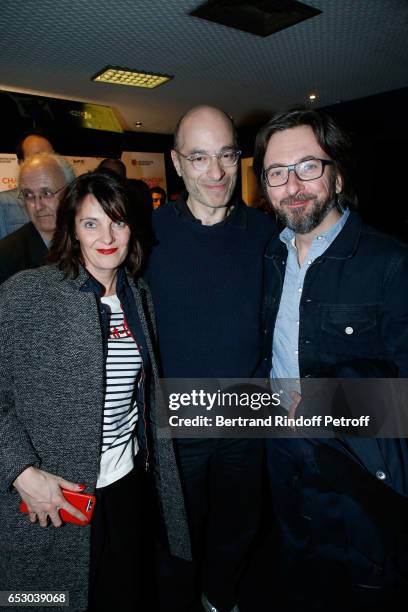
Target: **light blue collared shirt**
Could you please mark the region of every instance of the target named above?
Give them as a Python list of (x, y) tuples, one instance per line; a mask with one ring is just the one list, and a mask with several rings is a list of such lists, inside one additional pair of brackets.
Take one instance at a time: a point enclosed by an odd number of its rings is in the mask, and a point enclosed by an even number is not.
[[(288, 252), (284, 282), (280, 304), (275, 324), (272, 346), (272, 361), (271, 378), (280, 379), (299, 379), (298, 345), (299, 341), (299, 309), (306, 272), (315, 259), (323, 254), (331, 244), (343, 228), (349, 216), (349, 210), (346, 209), (338, 221), (325, 232), (315, 237), (312, 242), (302, 266), (299, 265), (297, 249), (295, 245), (295, 232), (287, 227), (280, 233), (280, 240), (286, 244)], [(288, 404), (288, 395), (284, 393), (282, 405)], [(299, 386), (295, 385), (290, 390), (299, 390)]]

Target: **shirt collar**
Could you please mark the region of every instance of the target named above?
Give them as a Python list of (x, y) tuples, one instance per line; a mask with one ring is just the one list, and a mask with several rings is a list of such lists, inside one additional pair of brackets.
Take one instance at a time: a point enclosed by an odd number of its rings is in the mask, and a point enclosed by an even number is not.
[[(232, 208), (231, 212), (223, 220), (211, 227), (225, 225), (230, 225), (246, 229), (246, 205), (238, 198), (232, 199), (230, 205)], [(195, 222), (200, 225), (202, 225), (201, 221), (193, 215), (185, 200), (174, 201), (174, 207), (176, 212), (181, 219)]]
[[(315, 237), (313, 241), (324, 241), (328, 247), (343, 228), (348, 218), (350, 213), (349, 209), (345, 209), (340, 217), (337, 222), (326, 231), (322, 233)], [(295, 232), (291, 229), (286, 227), (279, 235), (280, 240), (286, 245), (288, 249), (293, 242), (295, 237)]]

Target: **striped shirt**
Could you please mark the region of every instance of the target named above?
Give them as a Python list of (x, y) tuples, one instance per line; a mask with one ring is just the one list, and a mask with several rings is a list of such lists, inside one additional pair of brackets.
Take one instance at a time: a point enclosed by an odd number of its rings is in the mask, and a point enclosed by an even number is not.
[(103, 487), (113, 483), (123, 477), (132, 470), (134, 463), (134, 457), (138, 451), (138, 445), (135, 431), (138, 415), (136, 402), (132, 400), (134, 393), (135, 385), (141, 372), (142, 362), (138, 347), (128, 328), (118, 297), (114, 295), (100, 298), (102, 302), (110, 308), (109, 323), (110, 331), (108, 341), (105, 375), (105, 394), (103, 418), (103, 429), (99, 476), (96, 487)]

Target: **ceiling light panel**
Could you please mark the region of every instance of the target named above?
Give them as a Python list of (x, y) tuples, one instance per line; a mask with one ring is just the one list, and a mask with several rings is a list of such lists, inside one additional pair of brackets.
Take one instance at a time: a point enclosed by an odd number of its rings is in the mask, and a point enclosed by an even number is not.
[(156, 73), (148, 73), (143, 71), (131, 70), (126, 68), (114, 67), (108, 66), (91, 78), (97, 82), (103, 82), (113, 84), (152, 89), (161, 85), (172, 79), (173, 76)]

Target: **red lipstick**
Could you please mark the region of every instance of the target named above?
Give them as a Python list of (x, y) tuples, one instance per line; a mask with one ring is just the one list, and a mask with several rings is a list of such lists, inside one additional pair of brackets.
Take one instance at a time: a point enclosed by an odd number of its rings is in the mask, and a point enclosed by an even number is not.
[(119, 249), (117, 248), (111, 248), (107, 249), (97, 249), (97, 252), (104, 255), (109, 255), (114, 253)]

